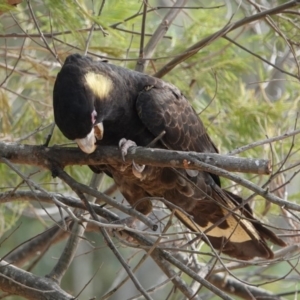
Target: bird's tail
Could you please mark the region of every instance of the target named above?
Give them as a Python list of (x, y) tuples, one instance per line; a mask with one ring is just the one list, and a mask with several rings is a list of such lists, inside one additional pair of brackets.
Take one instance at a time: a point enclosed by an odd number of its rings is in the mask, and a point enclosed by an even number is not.
[(269, 247), (266, 242), (266, 239), (277, 245), (282, 246), (286, 246), (285, 242), (278, 237), (270, 230), (263, 226), (262, 223), (255, 219), (248, 204), (243, 204), (242, 198), (228, 191), (221, 189), (217, 184), (211, 186), (212, 190), (209, 199), (200, 200), (192, 213), (193, 220), (181, 211), (176, 210), (175, 214), (191, 231), (204, 233), (208, 241), (203, 239), (215, 248), (223, 253), (236, 258), (244, 260), (249, 260), (255, 257), (261, 257), (269, 259), (274, 257), (273, 251)]
[(247, 219), (251, 220), (251, 222), (261, 237), (279, 246), (286, 246), (286, 243), (281, 239), (273, 232), (267, 228), (259, 221), (253, 217), (253, 214), (251, 209), (249, 205), (245, 203), (243, 206), (243, 201), (244, 201), (241, 197), (226, 190), (222, 190), (228, 197), (234, 201), (237, 206), (241, 206), (241, 204), (244, 208), (244, 215), (245, 215)]

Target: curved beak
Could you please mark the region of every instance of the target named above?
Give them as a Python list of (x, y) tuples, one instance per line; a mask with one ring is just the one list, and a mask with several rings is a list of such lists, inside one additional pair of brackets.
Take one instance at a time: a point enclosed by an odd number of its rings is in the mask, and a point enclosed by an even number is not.
[(96, 139), (94, 133), (94, 128), (92, 128), (91, 132), (84, 138), (75, 140), (79, 147), (82, 151), (89, 154), (95, 151), (96, 147), (95, 143), (96, 141)]
[(82, 151), (88, 154), (89, 154), (95, 151), (96, 149), (96, 144), (95, 146), (96, 140), (100, 140), (103, 138), (104, 130), (104, 129), (102, 121), (101, 123), (95, 124), (90, 133), (84, 138), (75, 140), (78, 145)]

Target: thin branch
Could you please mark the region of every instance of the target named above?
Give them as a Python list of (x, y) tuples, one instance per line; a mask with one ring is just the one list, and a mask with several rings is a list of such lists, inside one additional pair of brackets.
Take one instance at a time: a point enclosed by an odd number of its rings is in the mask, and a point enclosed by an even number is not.
[(117, 258), (122, 265), (125, 270), (135, 286), (139, 292), (143, 295), (145, 299), (150, 300), (152, 299), (147, 292), (141, 285), (136, 277), (130, 269), (130, 268), (125, 261), (122, 256), (117, 249), (113, 243), (110, 237), (107, 233), (107, 232), (104, 228), (100, 228), (100, 230), (105, 239), (108, 246)]
[(52, 54), (55, 59), (57, 59), (57, 55), (56, 54), (51, 48), (44, 36), (42, 31), (41, 30), (39, 26), (36, 18), (31, 5), (30, 0), (27, 0), (27, 3), (29, 10), (30, 13), (36, 27), (39, 33), (39, 38), (41, 38), (45, 45), (47, 50)]
[(155, 73), (156, 77), (160, 78), (169, 72), (179, 64), (194, 55), (204, 47), (210, 44), (214, 41), (224, 36), (230, 32), (240, 27), (250, 23), (266, 17), (266, 16), (271, 15), (277, 14), (282, 12), (286, 9), (294, 7), (300, 4), (299, 0), (294, 0), (275, 7), (256, 14), (242, 19), (233, 23), (227, 25), (223, 28), (216, 32), (203, 39), (190, 47), (185, 51), (177, 56), (165, 65), (162, 69)]
[(249, 50), (245, 47), (241, 45), (232, 39), (228, 37), (225, 35), (223, 38), (227, 40), (231, 43), (235, 45), (253, 56), (261, 60), (267, 64), (271, 66), (275, 69), (276, 69), (282, 73), (286, 74), (297, 79), (299, 79), (299, 75), (296, 75), (284, 70), (285, 69), (280, 68), (266, 59), (252, 51)]
[(300, 134), (300, 129), (292, 131), (292, 132), (270, 138), (265, 139), (257, 141), (247, 145), (243, 146), (240, 147), (227, 153), (229, 155), (235, 155), (248, 150), (262, 145), (271, 143), (277, 141), (278, 141)]
[[(121, 211), (126, 214), (135, 217), (148, 226), (151, 230), (156, 231), (158, 226), (144, 215), (140, 213), (134, 209), (124, 205), (109, 197), (85, 185), (81, 184), (71, 181), (71, 185), (72, 184), (78, 189), (82, 188), (83, 192), (91, 195), (105, 202)], [(30, 201), (35, 200), (53, 204), (53, 199), (59, 194), (53, 193), (49, 193), (43, 192), (30, 194), (35, 196), (35, 199), (33, 199), (24, 191), (19, 194), (15, 191), (11, 191), (4, 193), (0, 193), (0, 203), (5, 203), (14, 200), (18, 199), (18, 195), (22, 195), (24, 202), (25, 200)], [(86, 209), (88, 208), (81, 202), (80, 204), (74, 197), (66, 197), (60, 196), (56, 199), (62, 200), (61, 204), (67, 205), (75, 208)], [(108, 214), (108, 210), (92, 203), (89, 204), (95, 212), (99, 214), (105, 218), (107, 218)], [(116, 224), (112, 225), (106, 227), (125, 229), (127, 226), (120, 224)], [(113, 221), (117, 221), (119, 219), (113, 219)], [(74, 220), (79, 220), (75, 218), (71, 218)], [(117, 217), (114, 213), (113, 216)], [(135, 231), (134, 229), (131, 231)], [(104, 224), (101, 225), (104, 226)]]
[(300, 211), (300, 205), (282, 199), (270, 193), (266, 190), (254, 184), (250, 181), (225, 171), (219, 168), (203, 163), (201, 165), (206, 172), (213, 173), (217, 175), (222, 176), (231, 180), (251, 190), (264, 198), (269, 201), (275, 204), (280, 206), (282, 208), (286, 208), (297, 211)]
[[(20, 47), (20, 52), (15, 63), (14, 62), (14, 66), (10, 70), (9, 74), (6, 75), (4, 79), (0, 84), (1, 88), (4, 85), (13, 72), (15, 72), (17, 66), (21, 59), (22, 55), (22, 54), (26, 40), (27, 39), (24, 39), (21, 46)], [(8, 68), (8, 66), (6, 63), (5, 65), (5, 69), (7, 72)]]
[[(83, 53), (85, 54), (83, 55), (86, 55), (89, 48), (90, 43), (92, 38), (93, 33), (95, 30), (95, 28), (97, 24), (98, 23), (94, 22), (89, 31), (89, 33), (88, 37), (86, 41), (85, 49)], [(100, 6), (98, 13), (98, 17), (100, 16), (104, 7), (105, 3), (105, 1), (103, 0)], [(101, 27), (103, 33), (105, 34), (103, 28)]]
[(142, 72), (144, 72), (144, 71), (148, 64), (154, 53), (156, 48), (161, 40), (163, 39), (166, 33), (177, 16), (186, 4), (187, 0), (177, 0), (174, 4), (174, 6), (170, 8), (169, 12), (166, 14), (162, 21), (159, 25), (156, 30), (151, 37), (147, 44), (143, 50), (143, 56), (138, 59), (135, 70)]
[[(126, 263), (122, 256), (114, 245), (106, 230), (103, 226), (99, 226), (100, 231), (102, 234), (108, 246), (119, 261), (125, 270), (135, 286), (147, 300), (152, 300), (152, 299), (143, 288), (136, 277), (130, 269), (128, 265)], [(56, 171), (59, 177), (71, 187), (76, 193), (83, 202), (90, 214), (93, 220), (97, 221), (99, 220), (97, 215), (95, 211), (84, 195), (82, 191), (74, 180), (63, 171), (58, 169)], [(59, 268), (61, 269), (60, 265)]]
[[(155, 242), (151, 243), (144, 237), (139, 234), (127, 231), (128, 235), (134, 238), (139, 237), (140, 239), (139, 241), (140, 243), (142, 238), (142, 244), (148, 246), (144, 249), (150, 249), (151, 251), (149, 254), (154, 258), (157, 264), (163, 269), (165, 273), (170, 275), (169, 279), (170, 278), (176, 286), (180, 285), (182, 287), (183, 282), (180, 283), (181, 279), (174, 272), (162, 259), (162, 258), (166, 259), (166, 252), (165, 252), (158, 248), (154, 248)], [(29, 198), (34, 199), (31, 192), (25, 191), (20, 191), (13, 193), (8, 193), (0, 194), (0, 199), (5, 198), (5, 194), (12, 199), (17, 199), (22, 198), (23, 200)], [(56, 194), (56, 197), (61, 201), (74, 207), (78, 207), (83, 208), (84, 206), (80, 200), (71, 197), (67, 197), (61, 196)], [(104, 213), (104, 216), (108, 218), (110, 222), (111, 221), (115, 221), (119, 218), (109, 211), (99, 207), (100, 206), (94, 206), (95, 211), (101, 215)], [(38, 196), (42, 201), (42, 199), (47, 202), (51, 202), (51, 198), (49, 196), (42, 193), (38, 192)], [(234, 283), (238, 289), (243, 290), (246, 286), (240, 282), (236, 281)], [(253, 264), (253, 262), (243, 262), (243, 263), (229, 269), (236, 269), (237, 267), (246, 266), (249, 264)], [(284, 253), (279, 257), (283, 257), (287, 255), (290, 255), (290, 251), (294, 251), (298, 249), (296, 246), (297, 249), (289, 250), (289, 253)], [(223, 289), (227, 292), (228, 285), (222, 286), (217, 284), (223, 291)], [(219, 280), (218, 278), (210, 277), (209, 279), (213, 284), (215, 280)], [(260, 259), (255, 264), (265, 264), (265, 261), (260, 262)], [(190, 296), (193, 295), (193, 291), (188, 292), (188, 290), (185, 290)], [(167, 249), (166, 250), (176, 251), (177, 250), (182, 251), (182, 249)], [(175, 266), (179, 267), (186, 263), (181, 261), (181, 264)], [(219, 268), (212, 273), (223, 271)], [(268, 293), (258, 289), (257, 291), (261, 293)], [(192, 272), (190, 275), (195, 276)], [(230, 278), (227, 277), (228, 280), (232, 280)], [(181, 260), (180, 257), (176, 259)], [(195, 269), (194, 271), (198, 273)]]
[[(205, 279), (200, 276), (183, 263), (182, 263), (167, 252), (162, 250), (158, 248), (155, 248), (151, 254), (152, 258), (157, 256), (157, 255), (161, 256), (162, 255), (167, 261), (175, 266), (192, 278), (197, 281), (217, 295), (222, 299), (228, 300), (232, 300), (232, 298), (214, 286)], [(143, 237), (139, 236), (132, 232), (131, 236), (136, 238), (138, 241), (140, 243), (147, 246), (151, 246), (154, 244), (153, 243)], [(194, 291), (191, 289), (189, 293), (194, 296)], [(172, 273), (171, 276), (168, 275), (168, 277), (173, 277), (176, 274)]]
[[(298, 70), (298, 76), (293, 75), (293, 77), (295, 77), (299, 79), (300, 75), (300, 69), (297, 57), (297, 55), (289, 40), (278, 27), (274, 21), (268, 16), (266, 16), (265, 20), (268, 25), (280, 36), (281, 36), (287, 45), (294, 58), (294, 60)], [(261, 10), (259, 6), (257, 4), (250, 0), (246, 0), (250, 3), (257, 9), (257, 11), (261, 12)], [(283, 73), (285, 73), (284, 71)], [(299, 4), (299, 1), (298, 2)]]
[(272, 293), (257, 287), (245, 285), (242, 284), (237, 280), (233, 278), (227, 276), (221, 275), (213, 275), (208, 278), (208, 279), (211, 283), (220, 288), (227, 293), (240, 297), (243, 299), (247, 300), (260, 299), (268, 299), (277, 300), (284, 299)]
[(148, 4), (148, 0), (143, 0), (143, 11), (142, 22), (141, 31), (140, 42), (139, 57), (136, 66), (135, 70), (141, 72), (145, 71), (144, 70), (142, 62), (143, 62), (144, 52), (144, 44), (145, 34), (146, 20)]
[(60, 284), (61, 281), (63, 277), (67, 271), (74, 258), (80, 241), (85, 229), (83, 225), (78, 223), (76, 221), (72, 229), (72, 233), (69, 238), (67, 243), (58, 260), (56, 264), (51, 271), (47, 276), (49, 278)]

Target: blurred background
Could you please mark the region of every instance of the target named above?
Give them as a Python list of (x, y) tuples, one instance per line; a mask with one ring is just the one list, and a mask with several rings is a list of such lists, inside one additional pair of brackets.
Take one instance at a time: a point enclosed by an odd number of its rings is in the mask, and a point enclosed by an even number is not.
[[(126, 1), (58, 0), (32, 1), (18, 1), (17, 7), (10, 6), (8, 1), (1, 1), (0, 8), (0, 142), (36, 145), (43, 145), (52, 129), (53, 120), (52, 101), (52, 91), (56, 75), (65, 59), (71, 53), (85, 53), (95, 59), (107, 59), (110, 63), (136, 70), (143, 63), (143, 72), (160, 77), (180, 88), (199, 114), (221, 154), (225, 154), (239, 147), (275, 136), (282, 136), (277, 141), (264, 143), (258, 147), (250, 147), (239, 156), (271, 159), (274, 172), (269, 176), (245, 174), (241, 176), (291, 202), (299, 203), (300, 185), (299, 133), (283, 139), (285, 133), (299, 130), (299, 50), (300, 6), (294, 6), (254, 20), (252, 18), (262, 11), (277, 8), (288, 1), (271, 0), (167, 1), (144, 1), (132, 0)], [(127, 274), (98, 232), (88, 232), (80, 244), (75, 258), (62, 282), (62, 288), (74, 296), (81, 292), (80, 299), (143, 299), (130, 280), (120, 285)], [(7, 164), (1, 163), (0, 168), (0, 197), (3, 201), (0, 209), (1, 257), (5, 257), (9, 252), (62, 219), (57, 206), (25, 198), (18, 201), (5, 200), (8, 191), (31, 191), (28, 183)], [(280, 299), (297, 299), (299, 281), (298, 252), (296, 251), (270, 263), (243, 265), (230, 271), (230, 276), (243, 282), (267, 290)], [(257, 196), (251, 200), (251, 206), (260, 219), (278, 229), (278, 234), (289, 235), (284, 239), (290, 244), (298, 245), (299, 216), (297, 211), (288, 211)], [(141, 284), (154, 299), (184, 299), (182, 295), (151, 258), (147, 258), (135, 273)], [(59, 179), (52, 177), (49, 171), (31, 165), (16, 165), (17, 169), (28, 179), (49, 192), (60, 193), (67, 197), (77, 197), (70, 188)], [(66, 238), (54, 244), (44, 253), (37, 253), (22, 265), (23, 269), (41, 276), (48, 274), (56, 263), (66, 243)], [(217, 268), (221, 265), (210, 257), (211, 249), (205, 245), (198, 245), (192, 255), (183, 251), (182, 256), (190, 263), (194, 258), (203, 266)], [(114, 237), (114, 242), (130, 267), (134, 268), (145, 254), (144, 250), (130, 247)], [(167, 245), (172, 253), (192, 238), (189, 234), (176, 233), (185, 230), (174, 220)], [(92, 174), (87, 166), (73, 166), (65, 169), (74, 179), (88, 185)], [(49, 146), (70, 146), (70, 142), (55, 127)], [(113, 183), (111, 179), (104, 177), (100, 189), (120, 201), (124, 200), (117, 190), (109, 189)], [(224, 178), (222, 184), (246, 198), (252, 196), (252, 192)], [(194, 290), (203, 299), (220, 299), (207, 289), (198, 287)], [(163, 208), (161, 203), (157, 203), (152, 219), (170, 214)], [(168, 63), (182, 54), (184, 59), (173, 68), (166, 69)], [(164, 23), (164, 17), (174, 10), (178, 11), (172, 22)], [(158, 31), (164, 34), (157, 42), (150, 38)], [(7, 296), (3, 291), (1, 299), (24, 299), (17, 296)], [(193, 286), (193, 280), (186, 275), (181, 274), (187, 284)], [(183, 54), (193, 45), (199, 48), (188, 55)], [(141, 41), (144, 48), (144, 58), (140, 55)], [(118, 210), (105, 206), (117, 214), (124, 217)], [(230, 30), (230, 24), (238, 24), (234, 30)], [(229, 267), (230, 261), (224, 260), (225, 265)], [(117, 290), (105, 297), (113, 288)], [(231, 297), (241, 299), (232, 292)], [(288, 232), (280, 228), (295, 230)]]

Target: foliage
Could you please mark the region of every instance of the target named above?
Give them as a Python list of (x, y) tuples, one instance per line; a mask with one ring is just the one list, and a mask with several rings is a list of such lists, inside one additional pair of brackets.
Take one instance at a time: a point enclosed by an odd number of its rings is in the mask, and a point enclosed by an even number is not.
[[(145, 37), (144, 46), (148, 43), (151, 36), (173, 4), (173, 1), (93, 1), (86, 0), (74, 1), (66, 0), (28, 1), (1, 16), (0, 39), (1, 54), (0, 71), (1, 86), (0, 95), (0, 141), (22, 144), (42, 145), (51, 131), (53, 121), (52, 102), (52, 92), (56, 74), (65, 58), (71, 53), (85, 53), (96, 58), (104, 58), (115, 64), (134, 69), (139, 56), (141, 37)], [(299, 6), (293, 5), (288, 11), (266, 16), (254, 22), (249, 22), (203, 46), (197, 53), (186, 59), (163, 78), (179, 87), (192, 104), (205, 124), (212, 139), (223, 154), (237, 148), (269, 137), (280, 136), (299, 128), (298, 119), (300, 97), (299, 88)], [(186, 7), (169, 27), (165, 37), (160, 41), (150, 62), (144, 72), (153, 75), (175, 57), (185, 52), (187, 48), (208, 36), (214, 34), (229, 24), (285, 3), (285, 1), (196, 1), (187, 1)], [(98, 233), (87, 233), (86, 239), (63, 282), (63, 288), (75, 295), (83, 288), (83, 299), (96, 295), (97, 299), (116, 286), (127, 274), (120, 266)], [(294, 203), (299, 203), (299, 177), (294, 177), (299, 171), (299, 135), (254, 147), (240, 155), (246, 157), (269, 158), (273, 164), (273, 175), (269, 177), (250, 174), (243, 176), (260, 186), (265, 185), (282, 198), (286, 197)], [(54, 217), (32, 216), (34, 210), (38, 214), (54, 205), (33, 202), (30, 209), (22, 202), (2, 204), (0, 231), (10, 230), (13, 222), (17, 231), (2, 242), (2, 257), (25, 239), (31, 238), (60, 219), (59, 212)], [(228, 272), (234, 277), (277, 294), (291, 291), (290, 300), (297, 294), (298, 271), (296, 266), (298, 253), (288, 253), (295, 258), (282, 262), (266, 262)], [(50, 172), (33, 165), (17, 165), (16, 167), (25, 178), (21, 178), (6, 162), (0, 164), (1, 182), (1, 192), (36, 189), (25, 180), (30, 179), (37, 185), (48, 191), (76, 197), (76, 193), (60, 180), (52, 177)], [(142, 284), (148, 288), (155, 285), (153, 299), (166, 299), (170, 289), (173, 294), (170, 299), (179, 299), (183, 297), (169, 281), (160, 290), (157, 285), (167, 279), (153, 263), (147, 261), (146, 266), (137, 274)], [(266, 223), (274, 221), (280, 227), (299, 229), (297, 212), (293, 215), (272, 204), (268, 216), (269, 203), (259, 198), (253, 204)], [(51, 255), (60, 256), (62, 245), (52, 247), (33, 269), (36, 274), (44, 275), (53, 268), (56, 260), (50, 260)], [(87, 184), (91, 174), (89, 167), (67, 167), (66, 172), (77, 181)], [(121, 252), (133, 269), (144, 252), (137, 253), (130, 248), (126, 248), (116, 239), (116, 247), (124, 247)], [(50, 146), (70, 144), (56, 127), (50, 140)], [(129, 295), (120, 289), (112, 299), (129, 299), (135, 292)], [(148, 2), (145, 33), (142, 31), (143, 5)], [(199, 261), (214, 266), (209, 256), (198, 254)], [(199, 294), (208, 300), (214, 294), (207, 289), (201, 289)], [(239, 186), (232, 189), (250, 197), (252, 192)], [(111, 179), (105, 179), (102, 189), (110, 187)], [(146, 275), (147, 268), (155, 271), (155, 276)], [(84, 288), (96, 270), (96, 275), (91, 284)], [(192, 285), (191, 277), (185, 275), (183, 280)], [(208, 245), (198, 251), (212, 252)], [(297, 238), (286, 239), (293, 244), (298, 242)], [(232, 181), (224, 180), (225, 185), (233, 185)], [(83, 279), (80, 268), (85, 268)], [(276, 174), (282, 168), (286, 171)], [(222, 268), (218, 261), (216, 268)], [(177, 247), (177, 240), (172, 246)]]

